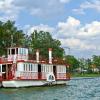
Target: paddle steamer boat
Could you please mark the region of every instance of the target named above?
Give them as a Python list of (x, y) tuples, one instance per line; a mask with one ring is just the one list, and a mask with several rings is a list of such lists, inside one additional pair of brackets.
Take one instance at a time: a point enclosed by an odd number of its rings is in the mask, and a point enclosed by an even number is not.
[(5, 87), (21, 87), (36, 86), (51, 85), (62, 84), (66, 84), (67, 81), (70, 80), (70, 76), (67, 70), (68, 65), (62, 62), (57, 62), (57, 60), (53, 60), (52, 57), (52, 50), (53, 49), (49, 48), (49, 54), (48, 52), (49, 58), (48, 56), (48, 61), (46, 61), (40, 60), (39, 54), (39, 50), (36, 50), (36, 60), (29, 60), (29, 57), (28, 48), (16, 47), (12, 47), (7, 49), (7, 57), (1, 57), (0, 60), (0, 86)]

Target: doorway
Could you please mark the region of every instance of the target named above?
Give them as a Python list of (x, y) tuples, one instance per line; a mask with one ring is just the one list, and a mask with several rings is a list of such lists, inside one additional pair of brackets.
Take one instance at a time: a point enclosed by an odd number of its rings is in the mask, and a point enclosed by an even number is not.
[(53, 66), (53, 72), (56, 79), (57, 69), (56, 71), (56, 66)]
[(6, 64), (4, 65), (2, 65), (2, 70), (3, 74), (2, 75), (2, 79), (6, 79)]
[(41, 79), (41, 64), (38, 64), (38, 79)]

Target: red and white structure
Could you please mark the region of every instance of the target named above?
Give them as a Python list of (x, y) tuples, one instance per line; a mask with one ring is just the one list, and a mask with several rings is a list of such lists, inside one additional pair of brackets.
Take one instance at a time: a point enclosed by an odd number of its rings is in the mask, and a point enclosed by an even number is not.
[(39, 58), (39, 50), (36, 51), (36, 60), (29, 60), (28, 57), (28, 49), (26, 48), (16, 47), (12, 47), (14, 48), (8, 48), (7, 55), (9, 57), (5, 58), (0, 58), (0, 86), (7, 87), (19, 87), (36, 86), (40, 86), (52, 84), (66, 84), (66, 80), (67, 82), (70, 78), (70, 76), (68, 72), (66, 71), (67, 65), (63, 64), (61, 64), (53, 63), (52, 56), (52, 50), (53, 49), (49, 48), (49, 59), (48, 63), (44, 61), (40, 61)]

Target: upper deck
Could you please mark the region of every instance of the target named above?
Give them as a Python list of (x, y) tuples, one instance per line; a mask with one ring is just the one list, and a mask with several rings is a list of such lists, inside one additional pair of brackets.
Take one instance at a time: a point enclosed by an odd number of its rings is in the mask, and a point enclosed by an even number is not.
[(27, 48), (15, 47), (11, 47), (13, 48), (8, 48), (7, 52), (8, 58), (7, 56), (8, 61), (14, 61), (12, 62), (19, 60), (28, 60), (28, 49)]

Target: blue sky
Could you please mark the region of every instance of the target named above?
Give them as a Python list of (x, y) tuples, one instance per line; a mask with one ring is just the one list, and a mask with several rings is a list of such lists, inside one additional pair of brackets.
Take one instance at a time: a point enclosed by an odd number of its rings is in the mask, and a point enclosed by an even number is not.
[(35, 30), (35, 29), (40, 30), (48, 31), (52, 34), (53, 38), (59, 39), (61, 42), (63, 47), (65, 48), (66, 54), (68, 54), (68, 50), (67, 47), (71, 48), (70, 49), (70, 54), (74, 55), (77, 57), (86, 57), (86, 58), (90, 57), (95, 54), (96, 55), (100, 55), (100, 11), (100, 0), (0, 0), (0, 20), (3, 21), (12, 20), (16, 21), (16, 24), (17, 26), (25, 31), (25, 33), (29, 34)]

